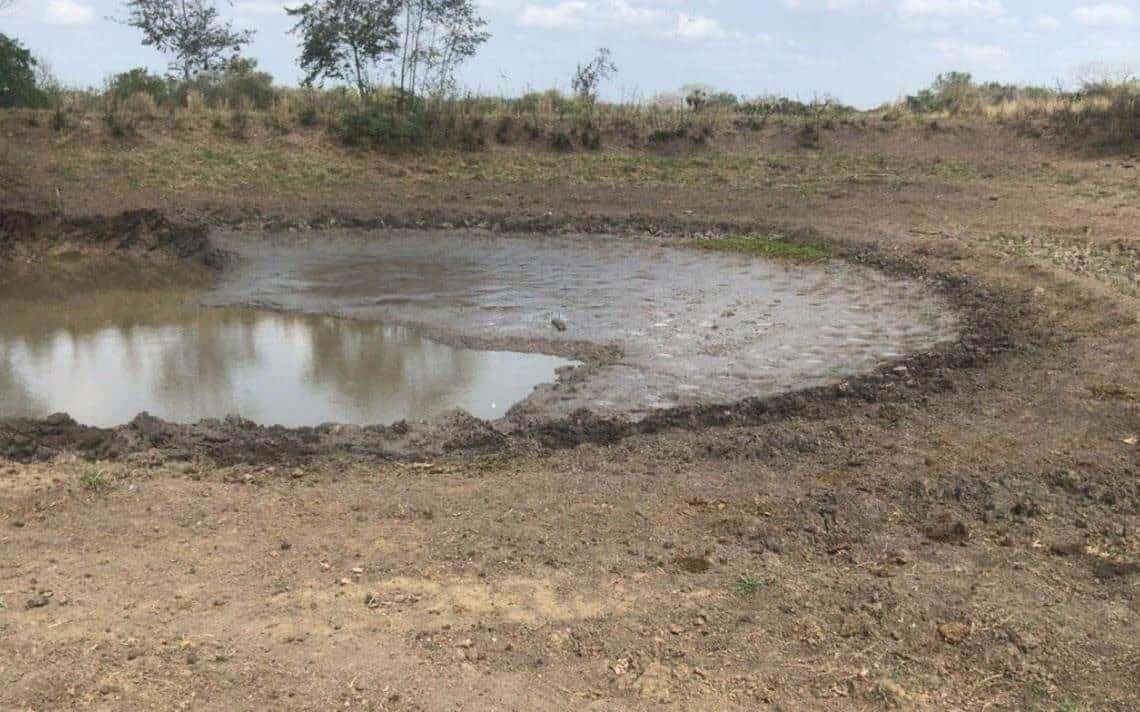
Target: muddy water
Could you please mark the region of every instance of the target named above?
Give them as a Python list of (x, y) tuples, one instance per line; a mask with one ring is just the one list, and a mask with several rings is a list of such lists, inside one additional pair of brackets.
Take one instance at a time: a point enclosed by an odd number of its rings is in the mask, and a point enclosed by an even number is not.
[(432, 341), (415, 328), (327, 317), (280, 313), (243, 307), (205, 308), (198, 306), (199, 294), (136, 292), (91, 295), (68, 303), (0, 303), (0, 417), (40, 417), (63, 410), (83, 424), (106, 426), (125, 423), (144, 410), (169, 421), (188, 422), (235, 413), (260, 423), (298, 426), (324, 423), (387, 424), (402, 419), (426, 418), (457, 407), (483, 418), (498, 418), (514, 403), (527, 397), (536, 384), (554, 380), (556, 369), (571, 362), (547, 355), (458, 348)]
[[(240, 255), (240, 268), (231, 270), (210, 298), (214, 303), (256, 305), (412, 325), (450, 343), (540, 352), (584, 359), (589, 365), (564, 382), (537, 390), (516, 413), (546, 417), (564, 416), (579, 408), (636, 419), (656, 409), (693, 404), (724, 403), (830, 383), (957, 337), (958, 323), (946, 304), (921, 285), (839, 262), (804, 266), (668, 246), (643, 239), (596, 236), (506, 236), (472, 232), (375, 231), (294, 235), (237, 234), (214, 236), (218, 245)], [(601, 357), (603, 345), (621, 356)]]

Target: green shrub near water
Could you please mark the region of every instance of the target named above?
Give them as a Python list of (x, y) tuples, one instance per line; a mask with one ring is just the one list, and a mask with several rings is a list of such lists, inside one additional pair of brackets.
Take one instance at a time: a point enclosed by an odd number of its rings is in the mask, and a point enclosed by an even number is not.
[(699, 239), (690, 241), (691, 246), (703, 249), (726, 252), (735, 252), (775, 259), (806, 263), (827, 261), (833, 257), (833, 251), (827, 245), (800, 241), (793, 241), (777, 236), (753, 235), (727, 235), (719, 237)]

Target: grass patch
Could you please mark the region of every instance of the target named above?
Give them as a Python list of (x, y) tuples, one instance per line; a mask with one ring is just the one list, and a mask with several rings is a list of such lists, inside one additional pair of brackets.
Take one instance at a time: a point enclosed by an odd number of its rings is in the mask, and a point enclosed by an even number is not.
[(756, 593), (759, 589), (760, 583), (759, 579), (753, 576), (741, 574), (735, 582), (733, 587), (736, 593), (742, 595), (751, 595)]
[(717, 251), (742, 253), (774, 259), (805, 263), (821, 262), (831, 259), (834, 255), (833, 251), (825, 245), (804, 242), (792, 241), (776, 236), (746, 235), (733, 235), (720, 237), (701, 239), (690, 241), (691, 245), (698, 248)]
[(100, 492), (109, 488), (110, 482), (105, 472), (92, 465), (84, 468), (80, 478), (81, 485), (87, 490), (95, 492)]

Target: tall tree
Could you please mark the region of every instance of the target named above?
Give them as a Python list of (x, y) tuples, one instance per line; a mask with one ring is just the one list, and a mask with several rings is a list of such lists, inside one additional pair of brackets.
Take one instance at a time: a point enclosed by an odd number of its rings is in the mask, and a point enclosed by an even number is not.
[(142, 31), (144, 36), (143, 44), (155, 48), (171, 57), (170, 70), (187, 81), (200, 72), (219, 69), (239, 54), (242, 47), (251, 43), (254, 32), (250, 30), (235, 30), (230, 22), (222, 20), (214, 0), (127, 0), (126, 5), (130, 13), (125, 23)]
[(420, 86), (426, 86), (428, 90), (441, 93), (454, 89), (454, 74), (458, 65), (475, 54), (491, 35), (486, 31), (486, 22), (478, 13), (474, 0), (402, 0), (402, 40), (399, 84), (402, 94), (415, 95)]
[(302, 52), (299, 65), (306, 74), (305, 83), (310, 85), (327, 79), (344, 81), (355, 85), (362, 96), (368, 94), (374, 85), (374, 75), (385, 61), (393, 57), (400, 45), (396, 18), (400, 11), (401, 0), (316, 0), (294, 8), (287, 8), (285, 12), (299, 20), (291, 32), (300, 35)]
[(38, 107), (46, 105), (46, 98), (41, 88), (37, 86), (36, 73), (38, 63), (28, 50), (18, 41), (0, 33), (0, 108), (27, 106)]

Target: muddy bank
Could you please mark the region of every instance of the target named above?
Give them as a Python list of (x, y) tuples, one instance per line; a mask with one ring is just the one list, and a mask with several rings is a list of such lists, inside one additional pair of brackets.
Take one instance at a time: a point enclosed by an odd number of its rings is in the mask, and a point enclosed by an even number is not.
[[(561, 388), (577, 389), (593, 372), (623, 355), (618, 346), (568, 338), (561, 342), (548, 338), (531, 348), (550, 351), (550, 343), (562, 343), (568, 355), (589, 355), (588, 364), (513, 411), (507, 420), (490, 423), (456, 412), (425, 422), (372, 426), (327, 425), (307, 428), (268, 427), (238, 418), (213, 419), (190, 425), (171, 423), (144, 414), (126, 424), (111, 428), (88, 428), (61, 414), (40, 420), (11, 420), (0, 423), (0, 454), (14, 460), (44, 459), (65, 451), (76, 451), (91, 459), (114, 459), (153, 449), (173, 461), (206, 458), (222, 463), (301, 460), (338, 453), (359, 453), (377, 457), (430, 455), (443, 452), (572, 447), (582, 443), (611, 443), (633, 434), (767, 422), (791, 416), (829, 418), (872, 403), (921, 403), (926, 394), (954, 387), (958, 369), (979, 367), (995, 355), (1034, 342), (1018, 301), (988, 293), (960, 280), (925, 274), (918, 265), (890, 260), (865, 250), (852, 256), (857, 261), (909, 279), (922, 279), (954, 310), (959, 339), (901, 357), (866, 373), (849, 374), (825, 384), (766, 395), (708, 402), (689, 402), (656, 409), (635, 418), (586, 407), (544, 411), (541, 405)], [(137, 237), (116, 241), (104, 234), (92, 244), (123, 245), (122, 249), (182, 253), (190, 263), (218, 265), (217, 247), (200, 241), (195, 230), (172, 227), (158, 216), (122, 218), (129, 230), (138, 225)], [(451, 329), (452, 337), (471, 340), (461, 329)]]
[(225, 255), (211, 246), (208, 229), (200, 225), (184, 225), (170, 221), (157, 210), (128, 211), (115, 216), (76, 218), (0, 209), (0, 298), (23, 299), (63, 298), (94, 285), (120, 285), (124, 288), (203, 287), (209, 284), (213, 275), (225, 262)]

